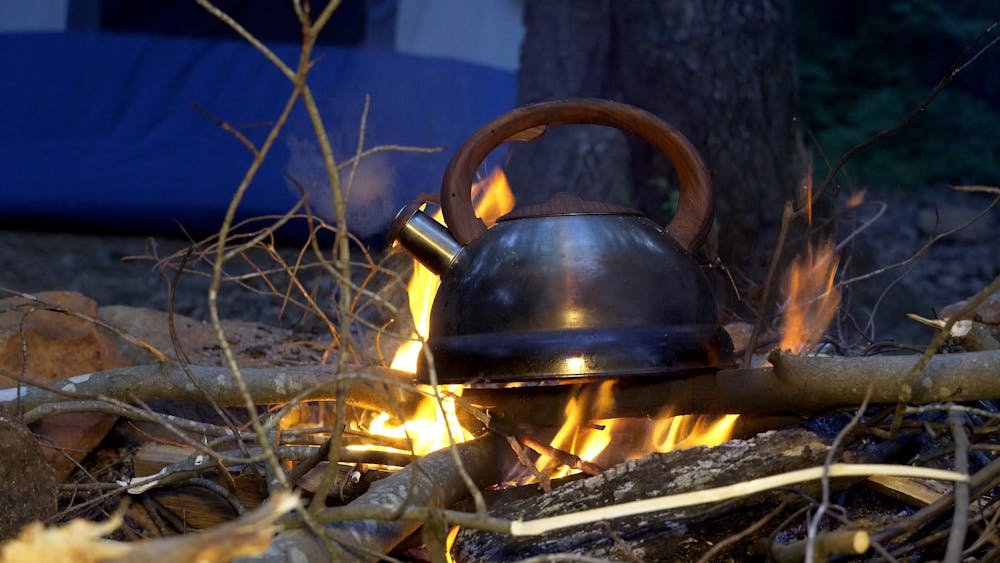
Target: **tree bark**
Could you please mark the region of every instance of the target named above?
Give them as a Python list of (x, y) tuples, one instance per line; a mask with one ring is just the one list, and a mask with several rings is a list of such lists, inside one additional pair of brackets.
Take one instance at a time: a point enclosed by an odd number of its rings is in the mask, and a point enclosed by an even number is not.
[[(500, 502), (490, 508), (491, 515), (506, 519), (532, 519), (570, 513), (642, 499), (727, 485), (777, 473), (821, 465), (829, 447), (812, 434), (798, 429), (764, 433), (750, 440), (733, 440), (714, 448), (699, 448), (650, 455), (618, 465), (599, 476), (567, 483), (547, 494), (509, 502)], [(645, 561), (693, 561), (721, 539), (744, 528), (785, 499), (801, 502), (802, 497), (796, 493), (769, 491), (714, 505), (700, 505), (616, 519), (597, 525), (583, 525), (548, 532), (538, 536), (516, 537), (466, 528), (458, 534), (453, 551), (456, 561), (511, 561), (544, 554), (563, 553), (617, 560), (631, 560), (638, 556)], [(806, 483), (800, 489), (812, 493), (819, 491), (816, 483)]]
[[(717, 191), (718, 254), (728, 266), (742, 269), (752, 276), (763, 271), (780, 217), (783, 202), (792, 196), (804, 169), (794, 117), (795, 81), (791, 4), (788, 0), (757, 0), (736, 3), (712, 0), (610, 2), (606, 0), (527, 0), (525, 6), (526, 35), (522, 50), (518, 101), (524, 103), (574, 96), (597, 96), (630, 103), (659, 115), (691, 139), (705, 159)], [(664, 223), (671, 181), (667, 160), (636, 139), (626, 142), (619, 133), (590, 128), (572, 133), (547, 132), (545, 143), (513, 148), (508, 173), (519, 201), (534, 202), (560, 190), (572, 190), (587, 198), (629, 203)]]
[[(612, 3), (606, 0), (577, 1), (573, 0), (530, 0), (525, 3), (526, 34), (522, 46), (522, 58), (519, 73), (518, 104), (577, 97), (617, 98), (609, 72), (617, 63), (613, 57)], [(527, 144), (513, 143), (507, 173), (519, 205), (542, 203), (555, 193), (567, 190), (585, 199), (634, 205), (628, 141), (624, 133), (613, 129), (589, 126), (564, 126), (550, 129), (540, 139)]]
[[(337, 553), (327, 554), (318, 539), (305, 530), (294, 530), (280, 533), (267, 551), (256, 557), (242, 559), (239, 561), (282, 562), (331, 560), (347, 561), (368, 561), (381, 560), (376, 554), (387, 553), (420, 527), (422, 522), (404, 519), (369, 520), (354, 518), (328, 524), (324, 528), (334, 542)], [(361, 513), (370, 509), (391, 512), (410, 506), (448, 507), (468, 496), (468, 490), (457, 468), (451, 451), (443, 449), (430, 454), (392, 475), (373, 484), (370, 490), (340, 510), (341, 515), (349, 516), (352, 510)], [(484, 488), (502, 481), (518, 462), (506, 441), (496, 435), (489, 435), (478, 439), (455, 446), (464, 469), (477, 486)]]

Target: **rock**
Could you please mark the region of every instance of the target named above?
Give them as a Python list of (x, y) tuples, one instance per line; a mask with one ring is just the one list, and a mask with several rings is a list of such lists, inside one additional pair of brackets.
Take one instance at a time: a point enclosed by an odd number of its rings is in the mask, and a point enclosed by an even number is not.
[[(35, 295), (44, 305), (19, 297), (0, 299), (0, 368), (16, 373), (25, 372), (28, 376), (44, 381), (54, 381), (81, 374), (131, 365), (131, 363), (119, 354), (114, 343), (91, 322), (60, 311), (46, 310), (46, 307), (81, 313), (93, 317), (97, 317), (97, 305), (95, 301), (78, 293), (68, 292), (45, 292)], [(0, 388), (15, 387), (17, 382), (0, 376)]]
[[(232, 346), (238, 364), (242, 367), (276, 365), (289, 362), (290, 358), (286, 357), (296, 339), (291, 330), (243, 321), (223, 320), (222, 325), (228, 343)], [(171, 359), (176, 359), (173, 342), (169, 339), (169, 313), (144, 308), (124, 306), (100, 307), (99, 315), (102, 320), (153, 346)], [(223, 365), (222, 357), (213, 327), (208, 323), (181, 315), (174, 315), (174, 323), (180, 347), (190, 363), (194, 365)], [(130, 343), (119, 341), (119, 352), (137, 363), (148, 363), (155, 361), (155, 357), (147, 351)], [(297, 357), (293, 360), (319, 362), (319, 354), (315, 352), (315, 357), (308, 358)]]
[[(92, 322), (65, 312), (76, 312), (92, 317), (97, 317), (97, 305), (94, 300), (74, 292), (45, 292), (35, 295), (42, 303), (19, 297), (0, 300), (0, 367), (14, 373), (22, 373), (30, 379), (51, 382), (82, 374), (131, 365), (130, 361), (119, 354), (111, 337), (102, 331)], [(32, 425), (32, 430), (45, 438), (43, 449), (59, 480), (65, 479), (75, 467), (106, 435), (116, 422), (117, 416), (95, 413), (76, 413), (50, 417)], [(8, 378), (0, 377), (0, 388), (14, 387), (18, 383)]]
[(64, 481), (90, 452), (101, 443), (118, 421), (117, 415), (101, 413), (81, 412), (55, 415), (31, 424), (31, 430), (36, 434), (45, 438), (42, 448), (59, 481)]
[(25, 426), (0, 418), (0, 450), (5, 454), (0, 457), (0, 475), (3, 475), (3, 485), (0, 489), (0, 541), (14, 537), (23, 526), (33, 521), (46, 519), (54, 514), (57, 509), (56, 479), (53, 470), (46, 460), (38, 444), (32, 434)]

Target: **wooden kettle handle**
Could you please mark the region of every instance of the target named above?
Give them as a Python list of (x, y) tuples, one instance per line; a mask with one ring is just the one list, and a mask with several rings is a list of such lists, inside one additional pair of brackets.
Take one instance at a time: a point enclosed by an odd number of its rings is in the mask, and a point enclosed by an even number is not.
[(671, 162), (679, 181), (679, 201), (676, 213), (664, 231), (688, 251), (693, 251), (703, 242), (711, 226), (715, 205), (714, 193), (703, 161), (689, 141), (665, 122), (652, 114), (633, 106), (600, 99), (570, 99), (528, 105), (513, 110), (484, 125), (464, 143), (450, 161), (442, 181), (441, 202), (445, 222), (454, 237), (463, 246), (479, 237), (488, 228), (474, 213), (471, 195), (471, 188), (476, 171), (487, 155), (502, 143), (539, 127), (564, 124), (589, 124), (609, 126), (635, 133), (660, 150)]

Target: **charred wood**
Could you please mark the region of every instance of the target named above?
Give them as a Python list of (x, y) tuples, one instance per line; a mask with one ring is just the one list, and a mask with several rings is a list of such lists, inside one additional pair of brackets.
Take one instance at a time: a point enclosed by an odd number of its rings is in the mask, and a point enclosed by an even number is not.
[[(550, 493), (532, 498), (499, 503), (491, 508), (491, 515), (509, 519), (531, 519), (574, 512), (646, 498), (725, 485), (780, 472), (821, 465), (829, 447), (812, 433), (794, 429), (767, 433), (750, 440), (734, 440), (715, 448), (698, 448), (648, 456), (616, 466), (599, 476), (568, 483)], [(805, 502), (801, 493), (770, 491), (715, 506), (697, 506), (619, 519), (602, 526), (579, 526), (554, 531), (535, 537), (514, 537), (464, 528), (459, 534), (452, 552), (457, 561), (489, 561), (512, 560), (545, 554), (570, 552), (579, 555), (617, 559), (625, 557), (624, 551), (643, 560), (684, 561), (694, 559), (734, 531), (744, 528), (785, 500), (800, 504)], [(818, 491), (817, 485), (807, 485), (801, 488), (808, 494)]]
[[(373, 483), (368, 491), (344, 507), (327, 509), (320, 517), (325, 521), (337, 520), (324, 526), (324, 530), (334, 543), (336, 553), (328, 554), (319, 540), (302, 529), (279, 533), (268, 551), (260, 557), (240, 561), (264, 561), (269, 562), (329, 560), (354, 561), (377, 560), (381, 554), (386, 554), (420, 527), (421, 521), (387, 518), (370, 520), (372, 514), (401, 515), (403, 509), (410, 506), (448, 507), (468, 496), (469, 492), (448, 448), (428, 455), (387, 478)], [(494, 435), (485, 437), (455, 446), (464, 469), (480, 488), (503, 481), (518, 462), (504, 439)]]

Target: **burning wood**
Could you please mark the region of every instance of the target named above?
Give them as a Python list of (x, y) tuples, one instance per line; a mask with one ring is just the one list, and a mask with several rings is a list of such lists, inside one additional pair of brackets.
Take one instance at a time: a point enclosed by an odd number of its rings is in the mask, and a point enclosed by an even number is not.
[(814, 248), (810, 245), (805, 255), (795, 259), (790, 266), (787, 277), (787, 302), (783, 316), (779, 349), (799, 353), (819, 341), (839, 307), (840, 301), (839, 291), (833, 287), (839, 261), (831, 242), (827, 241)]

